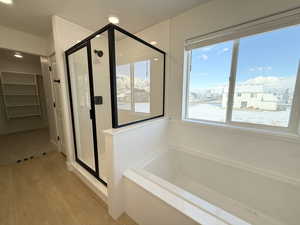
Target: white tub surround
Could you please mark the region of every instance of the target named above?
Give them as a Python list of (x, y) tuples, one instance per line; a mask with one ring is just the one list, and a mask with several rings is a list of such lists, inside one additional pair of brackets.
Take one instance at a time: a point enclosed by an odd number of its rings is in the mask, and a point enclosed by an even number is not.
[(118, 129), (112, 129), (104, 131), (105, 137), (105, 148), (107, 152), (108, 168), (108, 202), (110, 215), (115, 219), (125, 212), (124, 190), (123, 179), (123, 174), (127, 169), (134, 168), (144, 163), (151, 158), (166, 149), (167, 143), (166, 131), (167, 127), (167, 119), (163, 118), (153, 120)]
[(300, 187), (294, 184), (284, 182), (253, 172), (225, 164), (219, 161), (202, 157), (196, 152), (186, 152), (173, 149), (162, 155), (143, 168), (125, 171), (125, 178), (126, 213), (142, 225), (159, 224), (171, 224), (175, 225), (188, 224), (217, 225), (215, 224), (246, 225), (297, 225), (300, 218), (300, 209), (298, 205), (300, 201)]

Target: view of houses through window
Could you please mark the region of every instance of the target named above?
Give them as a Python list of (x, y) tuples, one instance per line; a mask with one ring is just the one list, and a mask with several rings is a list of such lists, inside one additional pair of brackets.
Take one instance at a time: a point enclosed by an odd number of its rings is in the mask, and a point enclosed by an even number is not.
[(144, 61), (140, 61), (129, 64), (122, 65), (118, 65), (116, 70), (117, 78), (117, 91), (118, 105), (118, 109), (123, 110), (127, 110), (135, 112), (150, 113), (150, 60), (146, 60)]
[[(190, 55), (190, 68), (188, 81), (188, 99), (186, 113), (186, 118), (190, 119), (226, 122), (226, 115), (230, 113), (229, 120), (235, 122), (257, 124), (282, 127), (288, 127), (289, 123), (298, 69), (300, 50), (299, 40), (300, 36), (300, 26), (293, 26), (238, 39), (237, 46), (234, 50), (233, 41), (216, 44), (191, 50)], [(229, 87), (230, 74), (234, 71), (232, 67), (235, 67), (236, 73), (233, 72), (235, 82), (233, 90), (232, 111), (228, 110)], [(237, 51), (236, 58), (237, 63), (232, 63), (233, 59), (233, 51)]]

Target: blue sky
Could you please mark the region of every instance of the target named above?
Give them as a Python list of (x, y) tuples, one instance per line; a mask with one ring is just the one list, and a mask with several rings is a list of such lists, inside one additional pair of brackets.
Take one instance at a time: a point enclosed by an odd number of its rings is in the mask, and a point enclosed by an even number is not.
[[(240, 39), (240, 46), (238, 58), (237, 77), (237, 82), (241, 82), (258, 76), (264, 76), (285, 77), (294, 76), (297, 74), (300, 52), (300, 26), (294, 26), (270, 32), (260, 34)], [(191, 90), (203, 88), (208, 88), (228, 83), (228, 80), (230, 72), (233, 41), (221, 43), (193, 50), (192, 53), (192, 70), (190, 76), (190, 88)]]

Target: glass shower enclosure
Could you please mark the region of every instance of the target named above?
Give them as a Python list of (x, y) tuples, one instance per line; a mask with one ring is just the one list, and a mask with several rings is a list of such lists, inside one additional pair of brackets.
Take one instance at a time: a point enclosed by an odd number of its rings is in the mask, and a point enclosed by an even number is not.
[(65, 52), (67, 68), (69, 92), (71, 115), (72, 119), (75, 159), (78, 163), (101, 182), (107, 186), (107, 159), (105, 148), (103, 131), (107, 129), (114, 129), (126, 126), (164, 116), (165, 94), (165, 52), (148, 43), (123, 29), (113, 24), (109, 24), (75, 45)]

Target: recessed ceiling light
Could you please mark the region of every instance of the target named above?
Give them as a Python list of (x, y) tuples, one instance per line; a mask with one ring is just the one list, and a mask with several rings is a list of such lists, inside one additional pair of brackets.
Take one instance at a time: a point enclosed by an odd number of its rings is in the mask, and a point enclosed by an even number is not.
[(101, 37), (100, 36), (100, 34), (96, 35), (97, 38)]
[(0, 0), (0, 2), (6, 4), (11, 5), (13, 2), (13, 0)]
[(110, 16), (108, 19), (109, 22), (114, 24), (118, 24), (119, 22), (119, 18), (115, 16)]
[(14, 54), (14, 57), (19, 58), (23, 58), (23, 55), (21, 53), (17, 52)]
[(158, 61), (159, 59), (158, 58), (154, 58), (154, 61)]
[(156, 45), (158, 43), (155, 41), (151, 41), (150, 44), (152, 45)]

